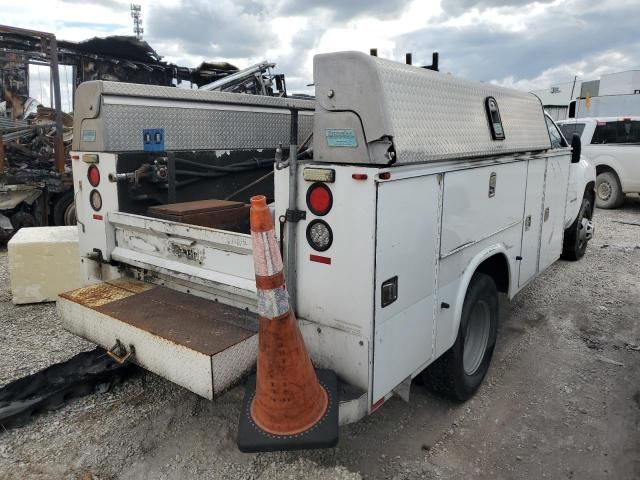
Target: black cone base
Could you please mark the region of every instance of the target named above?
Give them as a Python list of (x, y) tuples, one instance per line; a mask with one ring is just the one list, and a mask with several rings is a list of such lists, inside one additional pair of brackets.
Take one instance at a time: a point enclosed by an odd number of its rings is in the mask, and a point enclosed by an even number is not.
[(256, 379), (254, 374), (248, 380), (239, 423), (237, 443), (240, 451), (245, 452), (255, 452), (327, 448), (334, 447), (338, 442), (338, 398), (337, 377), (333, 371), (324, 369), (316, 369), (316, 373), (320, 383), (325, 389), (328, 395), (328, 406), (325, 415), (312, 427), (307, 431), (294, 435), (274, 435), (266, 432), (253, 422), (250, 413), (250, 406), (255, 393)]

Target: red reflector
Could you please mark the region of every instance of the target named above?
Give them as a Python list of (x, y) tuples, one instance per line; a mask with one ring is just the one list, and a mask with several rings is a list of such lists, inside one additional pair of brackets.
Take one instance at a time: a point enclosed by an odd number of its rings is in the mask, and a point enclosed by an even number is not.
[(98, 214), (93, 214), (93, 219), (99, 220), (103, 220), (103, 216)]
[(351, 175), (354, 180), (365, 180), (369, 177), (368, 176), (367, 174), (361, 174), (355, 173)]
[(73, 155), (71, 156), (72, 160), (79, 160), (80, 156), (78, 155)]
[(331, 258), (312, 254), (310, 256), (310, 261), (316, 262), (319, 263), (331, 265)]
[(372, 405), (371, 409), (371, 413), (373, 413), (383, 405), (385, 401), (385, 398), (383, 397)]
[(99, 169), (95, 165), (91, 165), (88, 170), (87, 175), (88, 180), (92, 187), (96, 187), (99, 185), (100, 181), (100, 174)]
[(387, 180), (391, 178), (391, 172), (384, 172), (379, 174), (379, 179), (383, 180)]
[(327, 214), (332, 207), (333, 200), (331, 190), (324, 183), (317, 182), (310, 186), (307, 193), (307, 205), (313, 214), (320, 216)]

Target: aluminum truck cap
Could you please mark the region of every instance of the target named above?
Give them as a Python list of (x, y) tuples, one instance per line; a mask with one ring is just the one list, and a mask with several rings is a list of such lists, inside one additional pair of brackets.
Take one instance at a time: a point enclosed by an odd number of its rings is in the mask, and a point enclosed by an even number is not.
[[(408, 164), (450, 159), (481, 157), (509, 153), (550, 149), (550, 141), (540, 100), (535, 95), (484, 83), (467, 81), (445, 74), (356, 52), (341, 52), (316, 55), (314, 59), (314, 77), (317, 104), (314, 125), (314, 147), (316, 160), (331, 161), (338, 159), (347, 163), (363, 163), (363, 157), (351, 162), (344, 149), (359, 149), (359, 141), (367, 143), (368, 163), (381, 164)], [(349, 117), (348, 112), (352, 112), (359, 121)], [(360, 124), (362, 132), (357, 132)]]

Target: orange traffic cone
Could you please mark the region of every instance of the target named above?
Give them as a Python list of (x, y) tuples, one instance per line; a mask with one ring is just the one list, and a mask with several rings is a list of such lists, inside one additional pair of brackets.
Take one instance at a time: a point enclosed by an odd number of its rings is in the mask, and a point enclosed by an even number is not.
[(258, 298), (259, 324), (259, 343), (257, 367), (256, 393), (251, 405), (251, 415), (256, 424), (269, 433), (280, 435), (297, 434), (310, 428), (323, 416), (327, 407), (327, 394), (318, 381), (289, 303), (284, 280), (282, 260), (275, 237), (271, 216), (264, 196), (251, 197), (251, 212), (250, 217)]
[[(251, 209), (250, 218), (258, 302), (259, 341), (255, 393), (252, 384), (248, 385), (250, 398), (246, 398), (237, 441), (242, 451), (253, 451), (331, 446), (337, 442), (337, 404), (334, 373), (327, 371), (318, 371), (328, 385), (321, 385), (308, 354), (294, 315), (291, 310), (283, 272), (282, 260), (275, 236), (271, 215), (264, 196), (251, 197)], [(324, 441), (313, 438), (305, 444), (304, 433), (312, 430), (327, 431), (327, 426), (321, 423), (335, 423), (335, 429), (329, 424), (329, 438)], [(255, 437), (256, 431), (268, 439), (278, 439), (283, 441), (274, 444)], [(327, 381), (327, 372), (334, 376)], [(290, 439), (299, 439), (293, 445)], [(255, 428), (250, 432), (249, 424)]]

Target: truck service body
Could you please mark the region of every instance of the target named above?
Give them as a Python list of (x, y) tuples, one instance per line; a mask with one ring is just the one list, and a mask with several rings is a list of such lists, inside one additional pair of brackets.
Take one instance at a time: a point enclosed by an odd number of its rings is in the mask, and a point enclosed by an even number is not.
[[(115, 180), (131, 156), (147, 163), (186, 150), (224, 151), (286, 147), (313, 134), (313, 158), (275, 163), (272, 207), (284, 251), (287, 285), (305, 342), (315, 366), (335, 370), (341, 381), (340, 422), (353, 422), (376, 409), (395, 392), (407, 400), (411, 379), (427, 368), (451, 362), (458, 345), (465, 344), (463, 367), (468, 376), (484, 377), (495, 339), (496, 318), (492, 318), (492, 290), (513, 296), (574, 245), (566, 240), (584, 234), (587, 241), (593, 226), (580, 205), (592, 198), (596, 172), (584, 161), (575, 156), (535, 96), (485, 84), (475, 83), (358, 53), (346, 52), (315, 56), (316, 102), (97, 82), (82, 85), (78, 90), (75, 122), (79, 137), (74, 146), (74, 183), (78, 208), (82, 270), (86, 287), (62, 295), (57, 305), (67, 329), (107, 348), (115, 346), (144, 367), (209, 399), (217, 396), (253, 367), (256, 354), (256, 291), (249, 234), (173, 222), (123, 210), (124, 191), (129, 185)], [(157, 153), (145, 147), (146, 131), (159, 131)], [(97, 185), (89, 176), (91, 167), (100, 169)]]

